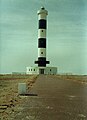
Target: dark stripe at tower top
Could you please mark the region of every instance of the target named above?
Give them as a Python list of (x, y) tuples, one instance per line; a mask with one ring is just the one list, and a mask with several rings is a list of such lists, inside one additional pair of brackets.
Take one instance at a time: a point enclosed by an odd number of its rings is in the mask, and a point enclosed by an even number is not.
[(42, 19), (40, 20), (39, 21), (39, 29), (46, 29), (47, 24), (46, 21), (47, 20)]

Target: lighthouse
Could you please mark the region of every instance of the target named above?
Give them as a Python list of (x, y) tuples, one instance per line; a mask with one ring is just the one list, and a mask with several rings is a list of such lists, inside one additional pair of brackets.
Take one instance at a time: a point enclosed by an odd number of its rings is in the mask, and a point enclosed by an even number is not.
[(47, 28), (47, 19), (48, 11), (44, 9), (46, 8), (42, 7), (41, 8), (37, 13), (38, 15), (38, 60), (34, 62), (36, 63), (34, 64), (38, 64), (38, 67), (46, 67), (46, 64), (49, 64), (49, 61), (46, 60), (46, 34), (47, 30), (46, 32)]
[(26, 74), (57, 74), (57, 67), (47, 67), (46, 65), (50, 63), (51, 62), (47, 61), (46, 56), (46, 50), (47, 44), (46, 46), (47, 40), (46, 36), (47, 32), (47, 19), (48, 11), (43, 7), (42, 6), (38, 12), (37, 11), (38, 19), (38, 41), (37, 39), (38, 43), (38, 58), (34, 63), (38, 65), (33, 67), (32, 66), (28, 67), (27, 66)]

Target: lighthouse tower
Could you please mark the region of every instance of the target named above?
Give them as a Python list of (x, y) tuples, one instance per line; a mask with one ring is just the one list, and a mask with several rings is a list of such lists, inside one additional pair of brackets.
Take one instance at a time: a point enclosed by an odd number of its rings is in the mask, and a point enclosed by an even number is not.
[(46, 8), (42, 7), (41, 8), (37, 13), (38, 15), (38, 60), (34, 62), (36, 63), (34, 64), (38, 64), (38, 67), (46, 67), (46, 64), (49, 64), (49, 61), (46, 60), (46, 35), (47, 23), (47, 19), (48, 11), (44, 9)]
[(26, 73), (27, 74), (57, 74), (57, 67), (47, 67), (46, 65), (50, 63), (51, 62), (47, 61), (46, 56), (46, 38), (47, 24), (47, 19), (48, 11), (44, 9), (46, 8), (42, 7), (41, 8), (37, 13), (38, 15), (38, 60), (35, 61), (35, 64), (39, 65), (37, 66), (31, 67), (33, 66), (29, 67), (25, 67), (27, 68)]

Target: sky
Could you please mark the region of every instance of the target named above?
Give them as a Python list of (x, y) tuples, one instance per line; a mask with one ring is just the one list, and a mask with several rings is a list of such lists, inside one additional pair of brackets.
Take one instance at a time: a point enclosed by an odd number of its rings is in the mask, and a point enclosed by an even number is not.
[(47, 60), (51, 61), (49, 66), (53, 66), (58, 67), (58, 73), (63, 73), (82, 74), (86, 74), (87, 76), (87, 0), (0, 0), (0, 73), (24, 72), (26, 72), (26, 67), (29, 66), (36, 66), (33, 61), (37, 60), (38, 54), (37, 42), (38, 40), (38, 20), (37, 11), (42, 7), (40, 6), (44, 6), (47, 11), (48, 9), (48, 14), (47, 18), (48, 22), (47, 29)]

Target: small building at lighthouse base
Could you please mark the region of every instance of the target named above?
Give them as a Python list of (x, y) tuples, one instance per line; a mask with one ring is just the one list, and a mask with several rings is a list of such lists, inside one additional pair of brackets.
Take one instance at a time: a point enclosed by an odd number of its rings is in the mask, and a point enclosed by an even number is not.
[(57, 67), (26, 67), (26, 74), (46, 74), (53, 75), (57, 74)]

